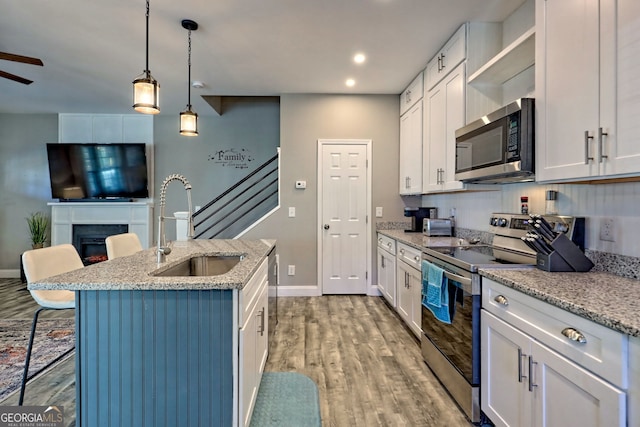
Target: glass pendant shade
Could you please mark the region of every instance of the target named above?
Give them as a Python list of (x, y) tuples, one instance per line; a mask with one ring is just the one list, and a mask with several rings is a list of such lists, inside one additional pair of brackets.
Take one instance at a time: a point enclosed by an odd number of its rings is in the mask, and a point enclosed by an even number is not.
[(193, 112), (190, 107), (185, 111), (180, 113), (180, 134), (186, 136), (198, 136), (197, 121), (198, 117), (197, 113)]
[(158, 82), (152, 77), (150, 73), (144, 73), (133, 81), (134, 99), (134, 109), (139, 112), (145, 114), (157, 114), (160, 112), (159, 105), (159, 92), (160, 86)]

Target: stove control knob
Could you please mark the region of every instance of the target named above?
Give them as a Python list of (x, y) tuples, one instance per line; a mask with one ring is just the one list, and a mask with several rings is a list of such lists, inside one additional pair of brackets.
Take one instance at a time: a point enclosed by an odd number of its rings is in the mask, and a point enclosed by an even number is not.
[(508, 223), (508, 220), (505, 218), (499, 218), (498, 221), (498, 226), (502, 227), (506, 227)]
[(495, 217), (491, 217), (490, 220), (490, 225), (493, 226), (497, 226), (498, 219)]

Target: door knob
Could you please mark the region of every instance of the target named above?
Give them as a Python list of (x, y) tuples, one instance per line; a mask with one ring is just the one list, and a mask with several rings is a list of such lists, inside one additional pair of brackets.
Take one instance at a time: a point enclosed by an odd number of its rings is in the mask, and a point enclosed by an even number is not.
[(324, 224), (323, 228), (325, 229), (323, 230), (327, 230), (331, 227), (327, 224)]

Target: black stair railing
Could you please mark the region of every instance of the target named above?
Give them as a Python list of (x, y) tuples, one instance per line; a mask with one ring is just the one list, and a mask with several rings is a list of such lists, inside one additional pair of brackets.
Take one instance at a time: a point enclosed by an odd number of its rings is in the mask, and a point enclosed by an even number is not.
[(198, 210), (193, 215), (195, 231), (195, 238), (232, 238), (238, 235), (248, 227), (279, 205), (279, 198), (278, 186), (279, 178), (279, 153), (278, 153), (258, 167), (252, 172)]

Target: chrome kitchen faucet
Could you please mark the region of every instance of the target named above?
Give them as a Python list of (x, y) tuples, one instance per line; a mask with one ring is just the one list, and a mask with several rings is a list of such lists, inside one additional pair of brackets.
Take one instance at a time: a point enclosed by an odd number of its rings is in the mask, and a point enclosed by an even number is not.
[(188, 211), (188, 238), (193, 239), (195, 232), (193, 224), (191, 194), (191, 185), (184, 175), (176, 174), (171, 174), (165, 178), (161, 186), (160, 197), (160, 210), (158, 220), (158, 236), (156, 253), (157, 251), (157, 264), (162, 263), (166, 261), (166, 255), (171, 254), (171, 249), (166, 243), (164, 228), (164, 219), (177, 219), (174, 217), (165, 217), (164, 213), (166, 200), (166, 192), (168, 184), (172, 181), (177, 180), (182, 182), (187, 193)]

